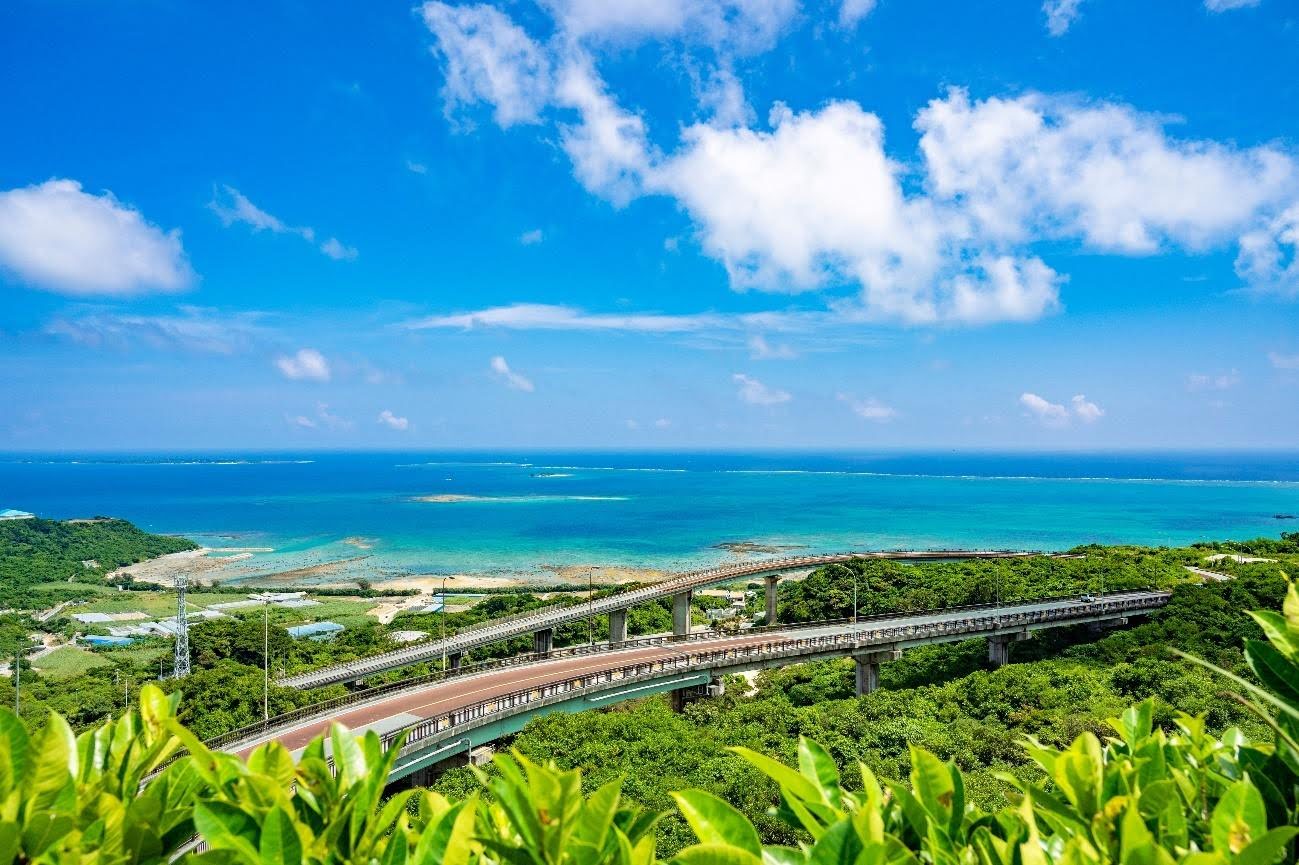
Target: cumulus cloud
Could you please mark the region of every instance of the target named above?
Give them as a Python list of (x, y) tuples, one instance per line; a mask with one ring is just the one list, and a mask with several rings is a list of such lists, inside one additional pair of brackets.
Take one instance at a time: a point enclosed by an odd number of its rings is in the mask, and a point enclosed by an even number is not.
[(519, 238), (519, 242), (524, 246), (540, 244), (544, 238), (542, 229), (538, 228), (523, 232)]
[(44, 328), (44, 332), (90, 348), (108, 348), (127, 350), (138, 347), (229, 355), (247, 349), (268, 336), (259, 322), (262, 317), (256, 313), (225, 314), (218, 310), (182, 305), (175, 314), (147, 315), (123, 313), (104, 310), (62, 315), (53, 320)]
[(329, 381), (331, 377), (331, 369), (327, 360), (317, 349), (307, 348), (302, 348), (292, 355), (281, 355), (275, 359), (275, 365), (282, 375), (291, 380), (307, 380), (325, 382)]
[(1217, 13), (1227, 11), (1257, 6), (1261, 0), (1204, 0), (1205, 7), (1211, 12)]
[(1291, 297), (1299, 297), (1299, 204), (1295, 204), (1263, 225), (1242, 235), (1235, 265), (1236, 272), (1256, 291)]
[(672, 420), (668, 418), (659, 418), (654, 421), (654, 426), (658, 429), (669, 429), (672, 425)]
[(285, 416), (287, 422), (296, 427), (306, 429), (348, 430), (354, 426), (353, 422), (332, 412), (328, 404), (324, 402), (317, 402), (314, 415), (301, 414), (295, 415), (290, 414)]
[(1045, 0), (1042, 8), (1046, 16), (1048, 32), (1053, 36), (1060, 36), (1064, 34), (1078, 17), (1082, 0)]
[(855, 399), (845, 394), (838, 394), (838, 399), (847, 404), (854, 414), (863, 419), (877, 423), (888, 423), (894, 420), (898, 415), (897, 410), (873, 397), (862, 400)]
[[(1026, 392), (1019, 397), (1019, 402), (1029, 415), (1046, 427), (1057, 428), (1069, 425), (1071, 417), (1070, 409), (1059, 403), (1054, 403), (1034, 393)], [(1095, 403), (1088, 400), (1082, 393), (1072, 397), (1070, 404), (1073, 416), (1085, 424), (1092, 424), (1105, 415), (1105, 411)]]
[(1071, 403), (1075, 414), (1083, 423), (1093, 423), (1103, 417), (1106, 412), (1093, 402), (1087, 400), (1084, 395), (1079, 394), (1072, 397)]
[(487, 102), (494, 106), (494, 120), (502, 127), (535, 122), (550, 95), (550, 63), (541, 46), (502, 12), (487, 4), (454, 6), (439, 2), (428, 2), (421, 8), (425, 24), (436, 38), (435, 50), (443, 59), (446, 71), (443, 96), (449, 109), (461, 104)]
[(268, 231), (275, 234), (284, 234), (296, 236), (317, 247), (321, 253), (334, 260), (353, 260), (358, 256), (357, 250), (344, 244), (333, 236), (318, 244), (316, 230), (309, 226), (296, 226), (290, 225), (256, 205), (238, 190), (228, 185), (223, 185), (216, 190), (213, 200), (207, 206), (227, 228), (239, 223), (248, 226), (255, 232)]
[(1029, 392), (1024, 392), (1019, 399), (1020, 405), (1029, 412), (1029, 414), (1046, 426), (1057, 427), (1067, 425), (1069, 418), (1069, 412), (1064, 406), (1058, 403), (1053, 403), (1036, 394)]
[(536, 388), (530, 379), (512, 369), (503, 356), (494, 356), (490, 362), (490, 367), (493, 373), (510, 388), (526, 392), (533, 392)]
[(176, 292), (185, 288), (194, 280), (177, 230), (165, 231), (147, 221), (139, 211), (124, 204), (107, 191), (99, 196), (84, 192), (79, 182), (68, 179), (52, 179), (40, 184), (0, 192), (0, 267), (36, 288), (65, 294), (85, 296), (122, 296), (154, 292)]
[(1299, 354), (1284, 354), (1273, 351), (1268, 353), (1268, 357), (1269, 361), (1274, 368), (1284, 370), (1299, 370)]
[[(1237, 269), (1253, 285), (1299, 295), (1293, 257), (1296, 216), (1276, 214), (1299, 197), (1299, 173), (1293, 155), (1274, 145), (1251, 147), (1170, 135), (1171, 119), (1121, 104), (1036, 93), (975, 101), (959, 87), (928, 103), (915, 117), (922, 161), (889, 155), (880, 118), (853, 101), (839, 101), (798, 113), (777, 102), (763, 124), (756, 123), (732, 61), (739, 52), (769, 48), (798, 10), (797, 0), (545, 0), (555, 30), (541, 42), (494, 7), (426, 3), (423, 13), (445, 62), (447, 104), (489, 103), (500, 125), (538, 121), (555, 132), (579, 183), (619, 207), (641, 196), (668, 196), (693, 220), (701, 249), (724, 266), (735, 290), (855, 292), (830, 302), (843, 319), (938, 325), (981, 325), (1004, 321), (1027, 322), (1058, 312), (1067, 275), (1057, 273), (1033, 247), (1066, 241), (1090, 252), (1148, 255), (1172, 249), (1199, 254), (1241, 240)], [(665, 153), (655, 146), (645, 116), (621, 100), (599, 73), (603, 53), (651, 39), (706, 43), (711, 59), (689, 69), (702, 120), (684, 126), (678, 145)], [(1046, 0), (1043, 7), (1052, 33), (1062, 33), (1078, 13), (1082, 0)], [(871, 0), (845, 0), (837, 6), (843, 24), (871, 11)]]
[(1223, 372), (1214, 374), (1194, 373), (1187, 376), (1187, 388), (1194, 391), (1213, 390), (1228, 390), (1240, 382), (1240, 376), (1237, 370), (1233, 369), (1228, 372)]
[(1163, 118), (1141, 114), (1128, 106), (1106, 103), (1084, 103), (1038, 93), (972, 102), (965, 91), (953, 88), (945, 98), (933, 100), (916, 118), (930, 189), (938, 200), (957, 204), (982, 236), (1015, 243), (1037, 238), (1077, 238), (1097, 250), (1149, 255), (1169, 243), (1196, 250), (1226, 239), (1256, 218), (1260, 209), (1294, 187), (1294, 160), (1273, 147), (1238, 149), (1209, 141), (1179, 141), (1165, 134)]
[(848, 28), (853, 27), (873, 11), (878, 0), (842, 0), (839, 9), (838, 22), (841, 27)]
[(395, 415), (391, 410), (385, 409), (378, 414), (377, 422), (393, 430), (404, 431), (408, 430), (410, 425), (408, 418)]
[(771, 406), (791, 401), (792, 396), (789, 392), (768, 386), (762, 382), (745, 374), (735, 372), (731, 379), (739, 386), (738, 395), (741, 400), (752, 405)]

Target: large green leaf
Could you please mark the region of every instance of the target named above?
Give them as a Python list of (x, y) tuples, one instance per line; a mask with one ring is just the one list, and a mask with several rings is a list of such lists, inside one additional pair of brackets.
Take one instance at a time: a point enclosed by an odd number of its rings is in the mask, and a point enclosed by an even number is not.
[(798, 760), (801, 774), (814, 781), (820, 790), (822, 798), (827, 804), (837, 808), (842, 806), (842, 792), (840, 788), (840, 774), (832, 757), (820, 744), (805, 737), (800, 737), (798, 748)]
[(71, 728), (61, 716), (51, 712), (44, 729), (34, 742), (31, 751), (30, 769), (24, 786), (27, 814), (45, 812), (59, 805), (69, 809), (73, 804), (75, 794), (73, 781), (77, 771), (77, 746)]
[(684, 865), (764, 865), (760, 856), (743, 849), (719, 843), (714, 844), (701, 844), (686, 848), (670, 861)]
[(1299, 832), (1299, 827), (1291, 826), (1283, 826), (1272, 830), (1250, 843), (1238, 856), (1236, 865), (1272, 865), (1285, 855), (1287, 845)]
[(7, 709), (0, 709), (0, 798), (7, 796), (10, 791), (20, 786), (28, 771), (29, 737), (21, 721)]
[(1214, 848), (1222, 854), (1238, 854), (1266, 833), (1266, 811), (1262, 795), (1248, 780), (1241, 780), (1231, 785), (1223, 795), (1213, 810), (1211, 825)]
[(214, 849), (230, 851), (248, 863), (260, 863), (259, 840), (260, 828), (253, 817), (233, 805), (218, 801), (197, 803), (194, 812), (194, 822), (199, 835)]
[(757, 831), (743, 814), (720, 798), (700, 789), (671, 793), (684, 817), (703, 845), (724, 844), (741, 849), (757, 857), (761, 857), (761, 844)]
[(1245, 645), (1246, 658), (1251, 669), (1265, 685), (1271, 688), (1279, 697), (1299, 706), (1299, 662), (1283, 654), (1270, 644), (1255, 640), (1246, 640)]
[(275, 807), (267, 815), (262, 825), (259, 848), (262, 865), (300, 865), (302, 858), (302, 846), (293, 819), (281, 808)]
[(821, 799), (820, 791), (814, 783), (795, 770), (774, 759), (744, 747), (733, 747), (729, 749), (749, 762), (794, 796), (807, 801), (817, 801)]

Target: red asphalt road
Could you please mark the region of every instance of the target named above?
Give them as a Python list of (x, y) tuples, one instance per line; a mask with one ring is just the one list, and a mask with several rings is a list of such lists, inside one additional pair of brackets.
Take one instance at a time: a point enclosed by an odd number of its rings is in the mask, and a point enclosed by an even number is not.
[(314, 738), (327, 732), (332, 723), (338, 722), (353, 730), (398, 715), (408, 715), (420, 719), (444, 716), (457, 709), (475, 704), (491, 698), (567, 680), (582, 675), (621, 667), (635, 663), (665, 659), (690, 654), (702, 648), (710, 649), (758, 644), (792, 638), (793, 634), (784, 635), (764, 634), (691, 643), (687, 646), (661, 646), (605, 652), (595, 655), (569, 657), (464, 676), (433, 684), (414, 692), (399, 694), (368, 704), (345, 710), (329, 717), (310, 720), (281, 733), (241, 746), (234, 752), (244, 758), (258, 745), (271, 740), (278, 741), (291, 751), (303, 748)]

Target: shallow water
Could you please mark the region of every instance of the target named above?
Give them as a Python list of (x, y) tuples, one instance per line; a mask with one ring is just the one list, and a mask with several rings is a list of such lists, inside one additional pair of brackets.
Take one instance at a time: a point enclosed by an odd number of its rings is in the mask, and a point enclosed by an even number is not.
[(212, 547), (270, 547), (247, 562), (260, 573), (353, 559), (318, 581), (417, 574), (534, 574), (544, 565), (594, 564), (679, 569), (725, 560), (734, 554), (716, 545), (727, 542), (824, 551), (911, 548), (1063, 549), (1082, 543), (1182, 544), (1205, 539), (1269, 536), (1299, 529), (1299, 520), (1277, 517), (1299, 514), (1299, 456), (1292, 454), (775, 454), (569, 454), (343, 454), (51, 457), (12, 455), (0, 457), (0, 504), (58, 518), (107, 515), (124, 517), (151, 531), (184, 534)]

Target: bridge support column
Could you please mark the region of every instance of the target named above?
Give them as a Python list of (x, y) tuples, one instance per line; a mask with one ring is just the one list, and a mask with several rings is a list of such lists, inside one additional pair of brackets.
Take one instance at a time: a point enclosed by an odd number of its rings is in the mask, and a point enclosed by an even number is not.
[(765, 625), (770, 626), (776, 624), (777, 610), (777, 586), (779, 581), (779, 577), (775, 575), (764, 576), (765, 592)]
[(676, 689), (670, 692), (670, 704), (673, 712), (680, 713), (687, 704), (706, 697), (719, 697), (725, 694), (724, 683), (720, 676), (713, 675), (707, 685), (697, 685)]
[(609, 612), (609, 643), (614, 645), (624, 643), (627, 638), (627, 620), (628, 610), (622, 609)]
[(1012, 643), (1029, 639), (1030, 634), (1027, 630), (997, 635), (988, 637), (988, 660), (995, 669), (1009, 663), (1009, 648)]
[(681, 639), (689, 635), (691, 630), (691, 602), (692, 594), (690, 589), (673, 595), (672, 601), (673, 634), (675, 639)]
[(864, 696), (871, 693), (879, 687), (879, 664), (886, 662), (899, 659), (903, 653), (901, 649), (864, 653), (853, 657), (856, 664), (855, 675), (855, 692), (857, 696)]
[(451, 672), (459, 672), (461, 668), (463, 660), (463, 652), (451, 652), (448, 657), (448, 666)]
[(533, 654), (546, 655), (552, 651), (554, 633), (553, 628), (544, 628), (533, 633)]
[(1098, 635), (1108, 630), (1114, 629), (1126, 626), (1129, 622), (1127, 616), (1118, 618), (1099, 621), (1089, 623), (1087, 627), (1091, 634)]

